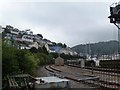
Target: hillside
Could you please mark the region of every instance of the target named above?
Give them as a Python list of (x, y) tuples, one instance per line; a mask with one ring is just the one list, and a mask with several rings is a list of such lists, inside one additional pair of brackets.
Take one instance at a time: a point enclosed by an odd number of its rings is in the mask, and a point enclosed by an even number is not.
[(73, 47), (70, 49), (74, 50), (79, 53), (86, 54), (87, 53), (88, 54), (92, 53), (90, 54), (95, 55), (108, 54), (115, 54), (117, 52), (118, 48), (118, 42), (114, 40), (114, 41), (101, 42), (89, 44), (81, 44)]

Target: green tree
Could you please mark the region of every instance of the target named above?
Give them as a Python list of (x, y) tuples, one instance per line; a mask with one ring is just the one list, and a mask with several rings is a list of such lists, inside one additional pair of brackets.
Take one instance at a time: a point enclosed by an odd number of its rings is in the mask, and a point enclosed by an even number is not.
[(46, 61), (47, 59), (47, 64), (53, 64), (54, 62), (52, 54), (48, 54), (50, 55), (47, 55)]
[(2, 50), (3, 48), (2, 53), (2, 68), (3, 72), (1, 73), (3, 73), (3, 77), (8, 75), (9, 74), (15, 74), (20, 72), (19, 65), (19, 61), (18, 63), (16, 55), (17, 53), (17, 49), (15, 47), (9, 46), (8, 46), (3, 43)]
[(17, 55), (18, 59), (17, 57), (19, 64), (20, 68), (23, 73), (27, 73), (32, 74), (34, 73), (35, 69), (37, 66), (37, 61), (35, 59), (34, 55), (28, 51), (26, 50), (19, 50), (18, 54)]
[(30, 50), (30, 52), (35, 53), (39, 52), (37, 51), (39, 50), (34, 47), (33, 46)]
[(42, 34), (36, 34), (39, 36), (42, 38), (43, 38)]
[(63, 44), (61, 43), (56, 44), (59, 46), (63, 46)]
[(68, 46), (64, 43), (63, 47), (66, 48)]
[(45, 46), (42, 47), (42, 52), (46, 54), (48, 54), (48, 52)]

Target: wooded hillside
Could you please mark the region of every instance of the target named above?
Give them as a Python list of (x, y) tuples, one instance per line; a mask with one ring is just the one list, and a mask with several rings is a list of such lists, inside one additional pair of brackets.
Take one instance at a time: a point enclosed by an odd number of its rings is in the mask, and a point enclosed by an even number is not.
[(106, 54), (110, 55), (108, 54), (113, 54), (117, 53), (118, 49), (118, 42), (116, 41), (108, 41), (106, 42), (101, 42), (89, 44), (82, 44), (72, 47), (72, 49), (79, 53), (86, 54), (86, 53), (89, 54), (91, 53), (92, 55), (96, 55), (100, 54), (99, 55)]

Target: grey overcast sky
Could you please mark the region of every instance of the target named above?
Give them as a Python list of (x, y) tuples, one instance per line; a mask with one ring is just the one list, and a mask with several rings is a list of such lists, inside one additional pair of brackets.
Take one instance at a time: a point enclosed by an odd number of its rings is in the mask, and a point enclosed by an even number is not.
[(27, 29), (31, 29), (34, 33), (35, 34), (39, 33), (43, 35), (43, 37), (55, 42), (60, 42), (65, 43), (69, 46), (71, 47), (79, 44), (92, 43), (101, 41), (116, 40), (117, 40), (117, 29), (113, 24), (109, 23), (109, 18), (108, 20), (109, 12), (109, 7), (113, 2), (6, 2), (4, 3), (3, 3), (0, 9), (1, 11), (0, 19), (0, 23), (2, 26), (9, 25), (10, 25), (21, 30)]

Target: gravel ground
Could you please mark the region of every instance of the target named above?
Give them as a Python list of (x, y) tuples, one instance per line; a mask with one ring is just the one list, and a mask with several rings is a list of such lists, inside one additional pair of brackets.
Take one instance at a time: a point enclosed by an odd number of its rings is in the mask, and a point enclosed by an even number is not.
[[(81, 75), (92, 76), (96, 76), (100, 77), (100, 80), (102, 80), (110, 82), (110, 81), (113, 82), (118, 82), (119, 79), (120, 81), (120, 76), (115, 75), (117, 76), (109, 75), (111, 73), (107, 72), (96, 71), (94, 70), (92, 75), (92, 71), (91, 70), (78, 68), (65, 65), (66, 66), (57, 66), (53, 65), (53, 67), (58, 69), (69, 73), (73, 73), (77, 75)], [(103, 73), (104, 73), (104, 74), (103, 75)]]
[[(77, 82), (70, 80), (70, 87), (73, 88), (93, 88), (95, 87), (85, 84), (84, 84), (81, 82)], [(36, 77), (51, 76), (51, 73), (44, 68), (44, 66), (40, 67), (39, 67), (36, 74)], [(76, 70), (78, 69), (74, 70), (74, 68), (71, 68), (67, 66), (59, 66), (61, 67), (57, 66), (53, 66), (56, 68), (60, 70), (64, 70), (66, 72), (71, 73), (75, 73), (81, 70)]]
[(50, 76), (49, 70), (48, 72), (44, 67), (46, 66), (42, 66), (38, 68), (36, 75), (36, 77), (41, 77)]
[[(76, 79), (84, 78), (89, 76), (86, 76), (86, 75), (92, 76), (92, 74), (89, 73), (86, 73), (86, 72), (79, 68), (74, 68), (74, 67), (67, 66), (65, 65), (65, 66), (55, 66), (53, 65), (52, 67), (70, 74), (68, 76), (69, 76)], [(70, 85), (71, 85), (71, 88), (96, 88), (94, 86), (90, 86), (90, 85), (84, 84), (81, 82), (72, 81), (70, 80)], [(78, 75), (79, 77), (77, 77)], [(84, 75), (85, 75), (85, 76)]]
[(57, 66), (53, 65), (52, 67), (56, 68), (57, 69), (61, 70), (65, 72), (74, 74), (79, 75), (92, 76), (93, 76), (92, 72), (88, 71), (87, 72), (84, 68), (84, 70), (80, 68), (70, 67), (72, 66), (65, 66), (67, 65), (63, 66)]

